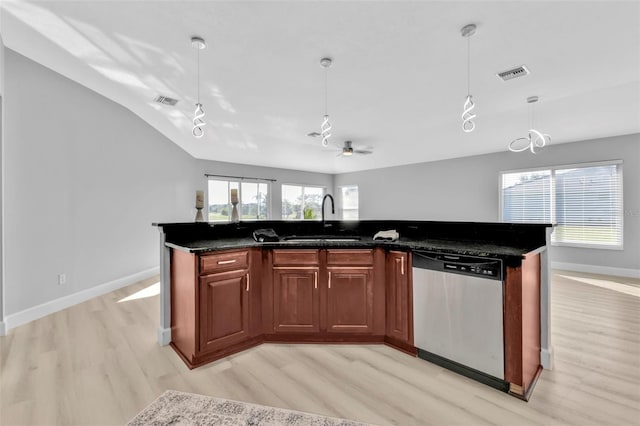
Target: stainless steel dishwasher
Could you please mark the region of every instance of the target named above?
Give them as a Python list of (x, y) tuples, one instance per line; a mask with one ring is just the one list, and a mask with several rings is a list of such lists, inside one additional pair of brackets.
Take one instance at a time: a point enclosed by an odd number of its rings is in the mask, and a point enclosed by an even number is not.
[(414, 342), (420, 357), (504, 391), (508, 391), (508, 383), (504, 381), (503, 296), (503, 265), (501, 259), (423, 251), (413, 251), (413, 290)]

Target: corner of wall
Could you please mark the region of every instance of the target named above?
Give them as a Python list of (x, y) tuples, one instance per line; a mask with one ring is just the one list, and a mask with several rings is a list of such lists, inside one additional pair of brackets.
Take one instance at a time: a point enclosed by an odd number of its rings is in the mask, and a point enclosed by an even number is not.
[(5, 298), (4, 293), (4, 272), (5, 268), (4, 243), (4, 140), (3, 136), (4, 122), (3, 114), (5, 65), (4, 54), (5, 48), (3, 42), (2, 36), (0, 33), (0, 336), (6, 335), (6, 328), (4, 320), (4, 302)]

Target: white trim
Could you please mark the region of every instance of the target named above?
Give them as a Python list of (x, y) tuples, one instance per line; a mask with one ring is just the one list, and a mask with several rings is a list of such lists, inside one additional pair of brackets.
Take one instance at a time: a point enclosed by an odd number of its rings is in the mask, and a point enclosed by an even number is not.
[[(553, 360), (551, 326), (552, 319), (550, 314), (551, 296), (551, 289), (549, 253), (546, 246), (540, 253), (540, 327), (541, 363), (544, 368), (552, 370)], [(551, 236), (552, 228), (546, 228), (545, 233), (545, 241), (548, 246)]]
[(6, 331), (32, 321), (62, 310), (93, 298), (121, 288), (151, 277), (159, 273), (159, 267), (155, 267), (140, 272), (83, 290), (18, 312), (5, 317), (5, 323)]
[(631, 278), (640, 278), (640, 269), (622, 268), (611, 267), (603, 266), (560, 262), (552, 262), (551, 265), (552, 269), (557, 269), (581, 272), (615, 276)]
[(583, 168), (588, 167), (593, 167), (602, 166), (623, 164), (623, 160), (619, 159), (613, 159), (609, 160), (595, 161), (589, 162), (554, 165), (542, 166), (533, 168), (529, 168), (509, 170), (500, 171), (500, 174), (519, 172), (536, 171), (551, 169)]
[(547, 348), (549, 349), (542, 349), (540, 354), (541, 364), (544, 369), (551, 370), (553, 369), (553, 351), (551, 347)]
[(0, 336), (5, 336), (6, 334), (7, 329), (6, 327), (6, 323), (2, 321), (0, 321)]
[(158, 343), (162, 346), (167, 346), (171, 341), (171, 328), (166, 328), (158, 327), (157, 333), (157, 337)]

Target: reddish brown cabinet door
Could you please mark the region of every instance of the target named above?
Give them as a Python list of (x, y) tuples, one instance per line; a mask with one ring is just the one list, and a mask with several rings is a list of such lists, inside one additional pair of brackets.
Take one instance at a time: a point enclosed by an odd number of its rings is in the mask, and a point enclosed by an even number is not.
[(273, 285), (274, 291), (273, 310), (274, 332), (305, 333), (318, 332), (320, 328), (319, 312), (320, 304), (320, 295), (318, 283), (319, 271), (317, 267), (285, 267), (273, 269)]
[(199, 314), (200, 330), (199, 351), (202, 353), (221, 349), (229, 345), (241, 342), (249, 337), (249, 277), (247, 269), (202, 276), (199, 281)]
[(373, 325), (373, 268), (369, 267), (352, 268), (344, 267), (327, 267), (327, 331), (334, 333), (372, 333)]
[(387, 254), (387, 263), (386, 271), (387, 275), (386, 286), (386, 335), (390, 337), (409, 344), (413, 345), (412, 326), (412, 299), (409, 275), (410, 274), (408, 253), (402, 252), (392, 251)]

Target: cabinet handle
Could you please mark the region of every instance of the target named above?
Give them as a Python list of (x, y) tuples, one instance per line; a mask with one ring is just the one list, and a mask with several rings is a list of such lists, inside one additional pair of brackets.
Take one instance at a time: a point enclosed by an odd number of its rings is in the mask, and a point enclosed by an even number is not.
[(232, 264), (236, 262), (238, 260), (234, 259), (230, 259), (232, 260), (221, 260), (216, 263), (219, 265)]
[(331, 272), (328, 272), (328, 287), (330, 290), (331, 286)]
[(404, 269), (405, 257), (403, 256), (401, 256), (401, 275), (404, 275), (405, 274)]
[(317, 289), (318, 287), (318, 272), (316, 271), (314, 271), (314, 288)]
[(250, 275), (248, 272), (246, 275), (246, 291), (248, 292), (250, 289)]

